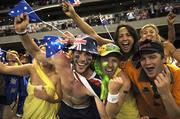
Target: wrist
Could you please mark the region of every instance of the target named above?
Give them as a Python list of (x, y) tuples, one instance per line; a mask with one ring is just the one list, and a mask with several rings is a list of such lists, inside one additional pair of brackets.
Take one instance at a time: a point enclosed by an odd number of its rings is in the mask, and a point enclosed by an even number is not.
[(78, 16), (79, 15), (75, 12), (73, 12), (71, 16), (72, 19), (76, 19)]
[(108, 102), (113, 103), (117, 103), (119, 100), (119, 93), (115, 94), (108, 93), (107, 100)]
[(27, 34), (27, 30), (26, 29), (23, 31), (16, 31), (15, 30), (16, 34), (20, 35), (24, 35)]

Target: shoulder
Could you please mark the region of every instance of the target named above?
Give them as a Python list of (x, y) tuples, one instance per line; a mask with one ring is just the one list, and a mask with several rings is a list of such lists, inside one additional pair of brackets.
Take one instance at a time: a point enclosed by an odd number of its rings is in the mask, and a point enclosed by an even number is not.
[(127, 61), (125, 70), (123, 71), (129, 76), (137, 76), (137, 74), (139, 74), (141, 70), (141, 68), (137, 68), (133, 65), (133, 61), (131, 60), (129, 61)]

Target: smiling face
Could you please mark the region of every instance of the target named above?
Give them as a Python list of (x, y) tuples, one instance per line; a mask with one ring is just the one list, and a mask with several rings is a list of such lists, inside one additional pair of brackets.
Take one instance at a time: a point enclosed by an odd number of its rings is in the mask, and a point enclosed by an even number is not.
[(162, 57), (159, 53), (155, 52), (156, 53), (147, 54), (143, 54), (141, 57), (140, 62), (143, 69), (147, 75), (150, 79), (155, 79), (156, 76), (161, 72), (162, 72), (163, 68), (163, 61), (164, 61)]
[(118, 43), (120, 47), (124, 53), (129, 53), (133, 47), (134, 41), (133, 37), (132, 36), (128, 31), (126, 27), (121, 27), (119, 30), (119, 32)]
[(109, 55), (102, 57), (101, 58), (101, 65), (103, 72), (107, 74), (111, 79), (115, 73), (115, 72), (119, 65), (119, 61), (118, 57), (112, 54), (109, 54)]
[(76, 71), (81, 74), (85, 73), (90, 67), (91, 63), (93, 59), (93, 58), (92, 54), (86, 52), (80, 51), (74, 51), (74, 55), (73, 59), (75, 68)]
[(141, 32), (141, 40), (150, 39), (150, 40), (154, 40), (158, 39), (158, 34), (156, 30), (154, 30), (156, 29), (150, 26), (146, 26), (148, 27), (143, 28)]

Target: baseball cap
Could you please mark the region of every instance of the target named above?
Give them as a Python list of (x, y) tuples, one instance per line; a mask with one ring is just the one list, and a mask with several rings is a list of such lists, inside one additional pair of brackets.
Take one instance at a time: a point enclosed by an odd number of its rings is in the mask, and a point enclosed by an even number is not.
[(147, 39), (144, 41), (142, 41), (137, 44), (137, 50), (133, 56), (133, 60), (139, 60), (142, 53), (143, 54), (150, 54), (156, 52), (163, 55), (164, 57), (164, 49), (163, 45), (159, 42), (152, 40)]
[(98, 48), (98, 53), (99, 51), (100, 56), (105, 56), (111, 53), (116, 53), (121, 54), (120, 49), (118, 46), (112, 43), (107, 43), (109, 44), (105, 44)]
[(87, 53), (98, 55), (99, 54), (97, 48), (97, 43), (95, 39), (89, 36), (85, 36), (87, 37), (77, 38), (75, 39), (74, 44), (70, 47), (68, 48), (72, 50), (80, 51), (89, 52)]

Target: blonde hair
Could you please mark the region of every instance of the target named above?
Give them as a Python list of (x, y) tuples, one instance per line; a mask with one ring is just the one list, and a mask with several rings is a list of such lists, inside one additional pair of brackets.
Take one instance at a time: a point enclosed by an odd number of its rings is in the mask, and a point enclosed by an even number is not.
[(149, 27), (153, 28), (156, 32), (157, 36), (157, 40), (161, 41), (159, 42), (164, 42), (166, 40), (159, 35), (159, 31), (156, 25), (152, 24), (147, 24), (143, 26), (140, 30), (140, 34), (142, 37), (143, 30), (148, 27)]
[(156, 32), (158, 34), (159, 34), (159, 30), (158, 30), (157, 26), (156, 26), (153, 24), (148, 24), (144, 25), (140, 30), (140, 32), (141, 34), (143, 30), (148, 27), (152, 27)]

